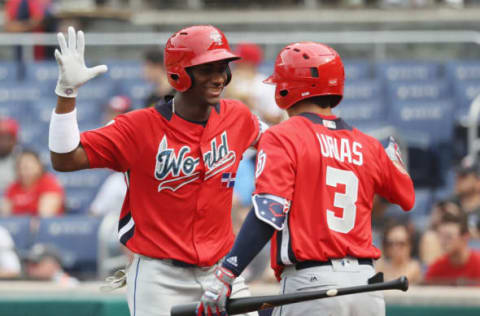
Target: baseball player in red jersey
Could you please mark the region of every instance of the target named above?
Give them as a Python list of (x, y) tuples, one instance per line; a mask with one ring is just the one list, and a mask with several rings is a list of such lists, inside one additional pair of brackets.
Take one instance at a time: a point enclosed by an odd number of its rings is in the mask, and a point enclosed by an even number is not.
[[(275, 97), (278, 107), (287, 110), (290, 118), (266, 131), (259, 143), (256, 172), (256, 188), (252, 198), (254, 207), (247, 217), (231, 251), (225, 258), (220, 268), (222, 281), (213, 282), (205, 292), (197, 309), (199, 315), (212, 311), (224, 311), (231, 284), (266, 243), (271, 238), (271, 264), (281, 282), (282, 293), (291, 293), (316, 289), (363, 285), (375, 274), (374, 260), (380, 257), (380, 251), (372, 245), (371, 212), (374, 195), (378, 194), (408, 211), (414, 205), (414, 190), (412, 182), (402, 163), (400, 152), (392, 138), (387, 150), (375, 139), (350, 126), (340, 118), (333, 115), (331, 110), (342, 100), (344, 81), (344, 71), (343, 64), (337, 52), (328, 46), (312, 42), (304, 42), (287, 45), (276, 58), (274, 74), (265, 81), (276, 85)], [(273, 315), (332, 315), (339, 316), (356, 315), (375, 316), (385, 315), (385, 303), (380, 293), (366, 293), (336, 298), (331, 298), (287, 305), (274, 309)]]
[[(60, 71), (57, 87), (58, 103), (51, 117), (49, 141), (52, 164), (58, 171), (70, 171), (88, 168), (108, 168), (125, 173), (128, 187), (119, 222), (119, 240), (135, 254), (126, 276), (128, 300), (131, 316), (170, 315), (171, 305), (199, 300), (209, 278), (213, 278), (217, 263), (231, 249), (234, 239), (231, 220), (232, 192), (237, 168), (243, 153), (250, 146), (254, 146), (262, 133), (262, 124), (241, 101), (221, 99), (221, 93), (231, 78), (229, 62), (239, 58), (231, 52), (226, 38), (220, 30), (212, 26), (193, 26), (181, 30), (171, 36), (165, 46), (165, 64), (170, 84), (177, 90), (177, 94), (151, 108), (133, 111), (117, 117), (107, 126), (80, 134), (77, 127), (75, 101), (78, 87), (90, 79), (107, 70), (105, 66), (86, 68), (84, 61), (84, 35), (70, 27), (68, 31), (68, 45), (62, 33), (58, 35), (60, 50), (55, 53)], [(234, 284), (232, 295), (241, 296), (250, 295), (242, 279)]]

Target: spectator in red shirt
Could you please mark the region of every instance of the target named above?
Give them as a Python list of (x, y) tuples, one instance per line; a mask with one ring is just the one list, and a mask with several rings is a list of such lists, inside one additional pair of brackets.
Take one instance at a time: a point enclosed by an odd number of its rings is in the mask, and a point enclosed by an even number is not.
[(64, 211), (64, 191), (54, 175), (45, 171), (37, 153), (32, 151), (25, 150), (19, 156), (16, 163), (16, 180), (6, 189), (4, 202), (1, 208), (3, 215), (27, 215), (47, 217), (62, 214)]
[[(52, 33), (57, 31), (57, 24), (56, 19), (53, 14), (52, 0), (8, 0), (5, 4), (5, 16), (4, 31), (13, 33), (34, 32), (39, 33), (48, 32)], [(33, 47), (33, 56), (35, 60), (40, 60), (53, 59), (55, 46), (39, 46), (37, 45)], [(15, 57), (18, 63), (18, 76), (21, 80), (25, 75), (24, 53), (22, 46), (15, 46)]]
[(429, 266), (425, 276), (425, 282), (428, 284), (443, 285), (471, 285), (480, 286), (480, 252), (473, 250), (468, 246), (469, 234), (466, 213), (457, 214), (445, 213), (438, 227), (438, 232), (440, 240), (446, 254), (435, 261)]

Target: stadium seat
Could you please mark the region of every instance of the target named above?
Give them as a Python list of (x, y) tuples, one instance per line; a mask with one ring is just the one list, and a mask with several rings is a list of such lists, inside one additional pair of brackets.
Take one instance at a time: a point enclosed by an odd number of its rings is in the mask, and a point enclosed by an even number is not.
[(388, 61), (375, 64), (375, 77), (378, 79), (387, 81), (410, 80), (433, 80), (439, 78), (441, 74), (441, 64), (436, 62), (424, 61), (415, 61)]
[(34, 237), (34, 244), (39, 243), (50, 244), (56, 247), (61, 253), (63, 265), (69, 270), (82, 272), (84, 273), (96, 271), (97, 248), (98, 242), (97, 235), (100, 219), (81, 215), (72, 215), (62, 217), (46, 218), (39, 219), (38, 231)]
[(35, 62), (27, 63), (26, 68), (26, 76), (25, 80), (33, 85), (39, 85), (42, 89), (42, 94), (45, 96), (54, 95), (54, 91), (58, 77), (58, 66), (56, 61), (43, 61), (39, 62)]
[(10, 81), (2, 83), (0, 87), (0, 102), (15, 102), (34, 101), (38, 99), (41, 95), (41, 87), (36, 85), (29, 84), (28, 82), (15, 82)]
[(105, 104), (103, 103), (92, 101), (87, 101), (83, 100), (76, 103), (77, 108), (77, 118), (79, 126), (82, 130), (86, 130), (86, 126), (90, 129), (92, 127), (97, 128), (103, 126), (103, 120), (105, 108)]
[(394, 103), (390, 110), (389, 117), (389, 121), (398, 131), (408, 144), (409, 170), (414, 181), (417, 186), (423, 186), (436, 187), (444, 185), (446, 173), (451, 166), (452, 152), (452, 147), (451, 140), (453, 136), (453, 114), (454, 108), (451, 100), (439, 100), (437, 101), (403, 101)]
[(347, 99), (338, 106), (333, 109), (333, 113), (338, 116), (342, 118), (349, 124), (356, 127), (360, 128), (360, 126), (373, 125), (380, 123), (386, 122), (387, 118), (387, 113), (384, 104), (381, 100), (377, 99), (370, 99), (355, 101), (357, 100), (349, 100)]
[(20, 143), (26, 147), (27, 147), (38, 152), (43, 149), (48, 149), (48, 131), (49, 127), (48, 122), (38, 121), (39, 122), (34, 122), (27, 125), (22, 125), (19, 133), (20, 139)]
[(32, 121), (32, 117), (30, 114), (30, 102), (20, 101), (0, 101), (0, 116), (3, 116), (13, 118), (18, 121), (21, 127), (26, 124), (28, 124)]
[(56, 95), (52, 92), (50, 96), (45, 96), (38, 99), (29, 103), (31, 112), (29, 115), (35, 117), (35, 122), (42, 122), (49, 125), (51, 114), (57, 103), (57, 99)]
[(387, 100), (391, 102), (414, 100), (437, 100), (444, 99), (451, 96), (452, 92), (446, 80), (434, 80), (422, 81), (417, 80), (413, 81), (386, 81), (386, 92)]
[(353, 80), (367, 80), (372, 78), (372, 69), (371, 65), (368, 61), (362, 60), (344, 60), (345, 78), (347, 82)]
[(107, 102), (109, 98), (117, 94), (116, 87), (115, 83), (97, 78), (95, 78), (84, 85), (80, 88), (78, 96), (76, 101), (83, 102), (97, 102), (97, 104), (103, 104)]
[(13, 62), (0, 62), (0, 82), (5, 83), (3, 82), (16, 81), (17, 79), (17, 64)]
[(478, 60), (460, 61), (456, 60), (452, 60), (445, 64), (445, 69), (446, 75), (452, 82), (460, 80), (460, 81), (467, 80), (480, 80), (480, 63)]
[(14, 241), (16, 249), (20, 255), (24, 255), (28, 250), (31, 246), (33, 237), (31, 231), (31, 217), (27, 216), (12, 216), (8, 217), (0, 218), (0, 226), (1, 226), (8, 230)]
[(468, 113), (471, 105), (476, 96), (480, 95), (480, 78), (475, 80), (462, 80), (453, 82), (453, 87), (455, 98), (456, 109), (455, 116), (457, 120), (461, 120), (468, 117)]
[(96, 188), (71, 188), (67, 187), (65, 192), (66, 194), (66, 211), (69, 215), (82, 214), (87, 214), (90, 206), (94, 199), (98, 191)]
[(119, 81), (136, 79), (138, 80), (142, 79), (142, 64), (140, 61), (122, 60), (115, 61), (105, 61), (109, 69), (107, 73), (105, 74), (106, 78)]
[(57, 177), (65, 188), (75, 189), (79, 189), (84, 188), (93, 189), (97, 188), (102, 184), (104, 180), (111, 172), (106, 169), (91, 169), (89, 170), (81, 170), (74, 172), (57, 173)]
[(377, 99), (383, 98), (382, 86), (378, 80), (351, 80), (345, 82), (344, 94), (344, 98), (342, 102), (343, 107), (344, 102), (348, 100), (349, 101)]
[(144, 99), (150, 94), (153, 89), (153, 85), (143, 80), (134, 79), (136, 80), (127, 80), (121, 81), (118, 88), (119, 94), (128, 96), (132, 101), (132, 107), (137, 108), (143, 107)]
[(401, 131), (408, 140), (412, 142), (416, 142), (416, 133), (428, 135), (429, 139), (429, 143), (445, 141), (450, 141), (453, 135), (453, 122), (452, 117), (454, 110), (454, 106), (452, 100), (447, 100), (427, 101), (402, 101), (394, 102), (391, 107), (389, 113), (389, 120), (391, 124)]

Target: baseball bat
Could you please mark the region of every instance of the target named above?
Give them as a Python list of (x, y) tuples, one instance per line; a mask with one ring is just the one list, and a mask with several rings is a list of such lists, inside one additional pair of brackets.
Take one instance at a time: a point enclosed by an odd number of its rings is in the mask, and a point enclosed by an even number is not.
[[(375, 291), (396, 289), (404, 291), (408, 290), (408, 279), (404, 276), (391, 281), (342, 288), (332, 289), (293, 293), (279, 295), (261, 296), (238, 298), (229, 300), (226, 307), (228, 315), (233, 315), (271, 308), (277, 306), (317, 299), (352, 294)], [(194, 303), (173, 306), (171, 310), (171, 316), (194, 316), (198, 302)]]

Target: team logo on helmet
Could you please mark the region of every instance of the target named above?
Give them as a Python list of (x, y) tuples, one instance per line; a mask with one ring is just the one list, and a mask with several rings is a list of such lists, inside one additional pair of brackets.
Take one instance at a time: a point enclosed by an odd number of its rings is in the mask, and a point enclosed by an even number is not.
[(213, 30), (210, 34), (210, 37), (216, 44), (221, 45), (223, 44), (222, 40), (222, 36), (221, 35), (217, 30)]

